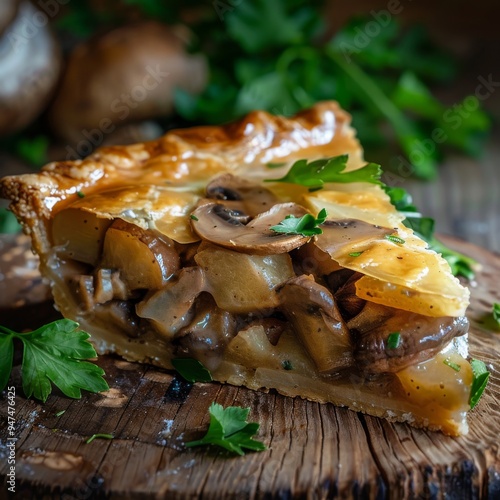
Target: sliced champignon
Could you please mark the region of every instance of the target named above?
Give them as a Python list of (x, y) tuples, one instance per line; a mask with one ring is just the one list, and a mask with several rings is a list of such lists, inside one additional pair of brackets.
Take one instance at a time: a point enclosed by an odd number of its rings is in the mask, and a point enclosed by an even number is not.
[(195, 306), (196, 311), (189, 324), (183, 328), (177, 333), (175, 341), (178, 346), (176, 354), (183, 356), (188, 356), (196, 359), (202, 363), (208, 370), (215, 370), (220, 364), (225, 348), (229, 342), (237, 334), (237, 322), (235, 316), (217, 307), (212, 297), (207, 293), (203, 293), (199, 298)]
[[(355, 342), (354, 355), (357, 366), (365, 372), (374, 373), (397, 372), (409, 366), (431, 359), (455, 337), (464, 335), (468, 330), (468, 320), (464, 317), (431, 317), (367, 302), (361, 312), (347, 323)], [(391, 345), (388, 340), (392, 333), (397, 337), (396, 345)]]
[(344, 248), (366, 241), (371, 241), (375, 239), (382, 239), (386, 236), (394, 233), (394, 229), (379, 226), (355, 219), (342, 219), (338, 220), (328, 219), (322, 225), (323, 233), (317, 236), (314, 243), (322, 250), (330, 255), (334, 255)]
[(192, 307), (196, 298), (201, 292), (205, 290), (205, 279), (204, 274), (200, 267), (190, 267), (181, 269), (176, 276), (170, 280), (164, 288), (149, 295), (141, 302), (136, 305), (136, 312), (139, 317), (148, 319), (154, 326), (157, 331), (170, 339), (182, 328), (190, 323), (193, 315), (193, 311)]
[(179, 268), (180, 262), (174, 243), (165, 236), (148, 231), (117, 218), (106, 232), (100, 267), (119, 270), (121, 278), (130, 290), (144, 289), (151, 290), (160, 289)]
[(311, 238), (303, 236), (277, 233), (272, 231), (270, 227), (278, 224), (289, 215), (300, 217), (308, 212), (300, 205), (293, 203), (286, 203), (274, 205), (270, 210), (262, 213), (246, 224), (239, 221), (240, 213), (234, 214), (232, 210), (216, 203), (207, 203), (201, 205), (192, 213), (191, 222), (193, 229), (202, 239), (232, 250), (260, 255), (268, 255), (286, 253), (300, 246)]
[(217, 177), (208, 184), (206, 188), (206, 197), (209, 199), (221, 200), (227, 208), (244, 213), (253, 218), (263, 212), (268, 210), (278, 202), (278, 198), (269, 190), (259, 185), (228, 173)]
[(302, 275), (291, 279), (282, 286), (278, 292), (281, 300), (281, 309), (290, 322), (311, 357), (315, 363), (320, 373), (327, 374), (336, 372), (352, 365), (353, 360), (351, 342), (349, 332), (335, 304), (332, 294), (323, 286), (315, 282), (311, 276)]
[(297, 274), (312, 274), (317, 277), (327, 276), (335, 272), (343, 269), (336, 261), (332, 259), (330, 255), (322, 250), (311, 240), (295, 250), (292, 254), (293, 261)]

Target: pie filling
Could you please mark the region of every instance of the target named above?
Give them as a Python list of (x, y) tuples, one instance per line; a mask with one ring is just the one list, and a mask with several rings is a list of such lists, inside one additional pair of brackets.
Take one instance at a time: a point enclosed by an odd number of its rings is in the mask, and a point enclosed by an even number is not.
[[(271, 187), (224, 173), (211, 181), (185, 216), (194, 236), (190, 242), (178, 242), (152, 224), (134, 224), (127, 216), (107, 218), (76, 202), (58, 212), (51, 220), (52, 255), (47, 264), (56, 283), (54, 296), (69, 294), (77, 309), (69, 312), (78, 322), (102, 332), (95, 337), (100, 351), (113, 350), (132, 360), (149, 361), (171, 369), (171, 358), (196, 358), (219, 380), (256, 389), (273, 388), (284, 394), (345, 405), (351, 408), (456, 434), (465, 432), (472, 373), (466, 358), (468, 320), (462, 315), (440, 315), (424, 292), (418, 294), (401, 284), (391, 284), (397, 307), (381, 302), (365, 283), (373, 277), (365, 257), (378, 246), (398, 253), (396, 263), (406, 258), (402, 245), (389, 239), (396, 229), (353, 218), (329, 218), (321, 226), (323, 233), (313, 237), (278, 233), (270, 229), (291, 215), (297, 217), (313, 212), (312, 206), (281, 199)], [(319, 206), (329, 200), (314, 200)]]
[[(258, 110), (229, 125), (175, 130), (152, 142), (100, 149), (82, 161), (50, 163), (39, 173), (0, 179), (0, 194), (11, 201), (11, 208), (32, 238), (33, 247), (40, 257), (42, 274), (51, 281), (55, 303), (65, 317), (78, 321), (82, 329), (89, 332), (99, 353), (114, 352), (131, 361), (144, 362), (171, 369), (174, 358), (194, 358), (211, 371), (214, 380), (259, 390), (275, 389), (282, 394), (335, 405), (455, 435), (466, 433), (473, 374), (467, 359), (467, 320), (463, 317), (469, 302), (469, 292), (452, 274), (446, 261), (403, 224), (404, 215), (398, 212), (381, 186), (360, 175), (343, 177), (366, 166), (348, 114), (329, 100), (291, 117), (274, 116)], [(345, 157), (345, 169), (319, 185), (289, 182), (294, 162), (306, 167), (310, 160)], [(328, 213), (320, 234), (313, 236), (271, 230), (291, 217), (320, 220), (324, 210)]]

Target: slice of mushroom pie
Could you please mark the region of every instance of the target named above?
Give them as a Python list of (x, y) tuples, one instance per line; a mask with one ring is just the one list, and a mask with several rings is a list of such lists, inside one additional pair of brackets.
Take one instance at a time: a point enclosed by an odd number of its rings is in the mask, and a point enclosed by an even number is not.
[(99, 353), (116, 352), (128, 360), (151, 363), (171, 370), (179, 358), (199, 361), (217, 381), (262, 390), (275, 389), (282, 394), (344, 406), (357, 411), (455, 435), (467, 432), (466, 413), (470, 407), (473, 372), (467, 358), (467, 320), (464, 316), (470, 294), (452, 274), (447, 263), (402, 223), (404, 216), (396, 211), (378, 180), (378, 166), (365, 163), (347, 113), (328, 101), (288, 119), (257, 111), (226, 127), (203, 127), (172, 131), (157, 141), (125, 147), (105, 147), (82, 161), (51, 163), (38, 174), (4, 178), (0, 188), (31, 238), (44, 275), (51, 281), (55, 301), (60, 311), (90, 333)]

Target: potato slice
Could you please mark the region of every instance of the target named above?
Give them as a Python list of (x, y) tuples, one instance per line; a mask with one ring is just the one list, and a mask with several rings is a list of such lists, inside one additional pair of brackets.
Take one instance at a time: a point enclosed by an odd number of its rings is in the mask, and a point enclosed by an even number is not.
[(454, 349), (450, 349), (446, 352), (442, 352), (429, 360), (406, 368), (396, 374), (402, 384), (407, 398), (414, 403), (423, 407), (433, 408), (437, 413), (442, 408), (452, 411), (460, 411), (464, 412), (469, 410), (469, 403), (470, 389), (473, 376), (470, 364)]
[(120, 277), (130, 290), (143, 289), (153, 290), (160, 289), (166, 282), (179, 268), (180, 260), (172, 242), (155, 234), (120, 219), (116, 219), (105, 235), (101, 266), (110, 269), (116, 269), (120, 271)]
[(246, 254), (207, 244), (195, 257), (196, 263), (204, 270), (209, 290), (219, 307), (232, 313), (247, 313), (264, 309), (277, 307), (279, 303), (275, 288), (282, 283), (295, 275), (290, 257), (287, 253), (267, 256)]
[(52, 227), (52, 238), (58, 254), (62, 258), (67, 258), (76, 260), (87, 264), (96, 265), (100, 256), (103, 245), (105, 232), (112, 222), (110, 219), (103, 218), (99, 218), (95, 215), (87, 211), (75, 208), (69, 208), (56, 214), (53, 220)]

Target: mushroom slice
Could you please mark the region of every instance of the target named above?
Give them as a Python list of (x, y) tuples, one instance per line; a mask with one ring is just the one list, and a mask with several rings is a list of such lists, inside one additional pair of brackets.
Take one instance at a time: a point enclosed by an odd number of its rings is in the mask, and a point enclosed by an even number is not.
[(247, 214), (253, 218), (272, 207), (278, 202), (278, 198), (269, 190), (263, 187), (231, 174), (227, 173), (217, 177), (208, 184), (206, 188), (206, 198), (220, 200), (224, 201), (224, 205), (234, 210), (239, 210)]
[(175, 333), (189, 323), (192, 317), (192, 307), (196, 298), (201, 292), (205, 290), (205, 281), (204, 274), (200, 267), (189, 267), (183, 269), (162, 289), (148, 296), (136, 306), (136, 312), (139, 317), (149, 319), (158, 332), (171, 339)]
[(191, 215), (191, 223), (194, 230), (202, 239), (236, 251), (260, 255), (280, 254), (289, 252), (307, 242), (311, 238), (300, 235), (292, 235), (273, 232), (270, 227), (278, 224), (289, 215), (300, 217), (308, 213), (304, 207), (294, 203), (286, 203), (274, 205), (271, 209), (260, 214), (247, 224), (240, 222), (237, 216), (233, 214), (231, 209), (217, 203), (207, 203), (199, 206)]
[(221, 363), (225, 348), (228, 343), (237, 334), (237, 324), (236, 319), (232, 314), (217, 307), (212, 297), (208, 294), (204, 293), (199, 298), (195, 306), (195, 312), (189, 324), (178, 332), (175, 339), (179, 346), (177, 353), (179, 355), (192, 357), (203, 363), (204, 366), (210, 370), (216, 370)]
[[(348, 322), (348, 326), (355, 340), (354, 356), (357, 364), (362, 370), (371, 373), (397, 372), (411, 366), (432, 358), (446, 346), (453, 338), (464, 335), (467, 331), (469, 324), (466, 317), (431, 317), (367, 302), (361, 313)], [(397, 345), (391, 346), (388, 340), (391, 334), (396, 334), (398, 338)]]
[(376, 239), (382, 239), (389, 235), (394, 233), (394, 229), (379, 226), (355, 219), (341, 219), (339, 220), (326, 220), (322, 225), (323, 233), (316, 237), (315, 244), (322, 250), (333, 256), (339, 253), (343, 253), (344, 248), (350, 249), (363, 242), (371, 242)]
[(324, 374), (333, 373), (352, 365), (353, 360), (351, 343), (349, 331), (345, 325), (335, 304), (332, 294), (323, 286), (315, 282), (312, 276), (301, 275), (286, 282), (278, 292), (281, 300), (283, 312), (288, 319), (316, 365), (320, 373)]

